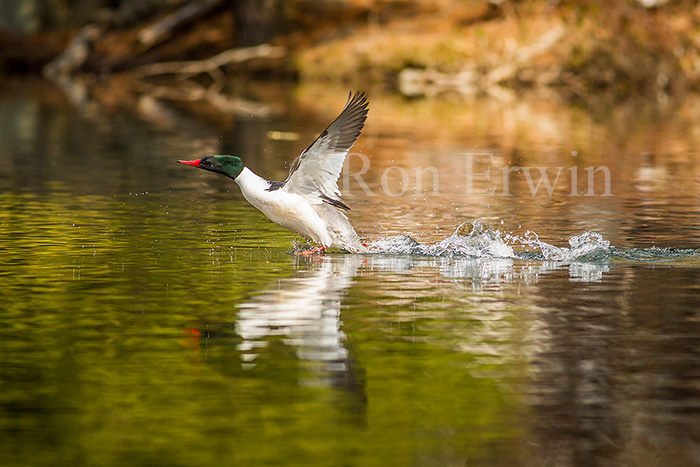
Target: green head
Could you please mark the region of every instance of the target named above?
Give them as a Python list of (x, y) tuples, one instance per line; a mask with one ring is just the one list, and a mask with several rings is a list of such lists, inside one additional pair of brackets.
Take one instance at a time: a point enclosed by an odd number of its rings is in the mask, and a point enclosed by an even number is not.
[(210, 171), (220, 173), (234, 179), (238, 177), (244, 168), (242, 161), (238, 156), (226, 155), (213, 155), (211, 156), (207, 156), (200, 159), (189, 161), (179, 160), (178, 163), (184, 164)]

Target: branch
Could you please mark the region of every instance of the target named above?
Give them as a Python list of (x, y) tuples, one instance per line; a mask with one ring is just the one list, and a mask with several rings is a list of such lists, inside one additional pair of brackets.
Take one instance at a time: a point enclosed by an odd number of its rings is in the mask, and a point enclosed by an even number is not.
[(178, 29), (190, 24), (224, 4), (224, 0), (193, 0), (191, 2), (152, 24), (142, 29), (138, 35), (139, 42), (148, 48), (167, 39)]
[(167, 74), (185, 74), (190, 76), (202, 73), (207, 73), (211, 75), (214, 80), (218, 78), (214, 76), (222, 66), (230, 64), (246, 62), (253, 59), (264, 58), (280, 58), (286, 56), (286, 48), (278, 46), (271, 46), (267, 44), (263, 44), (253, 47), (230, 49), (212, 57), (203, 60), (163, 62), (145, 65), (133, 69), (129, 72), (136, 78)]

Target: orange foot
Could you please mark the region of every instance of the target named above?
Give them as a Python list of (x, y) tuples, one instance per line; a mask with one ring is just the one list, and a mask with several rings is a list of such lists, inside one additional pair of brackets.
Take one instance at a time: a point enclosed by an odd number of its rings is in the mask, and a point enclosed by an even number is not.
[(298, 252), (296, 252), (297, 255), (306, 256), (311, 256), (318, 253), (323, 253), (327, 248), (327, 246), (323, 245), (322, 246), (311, 249)]

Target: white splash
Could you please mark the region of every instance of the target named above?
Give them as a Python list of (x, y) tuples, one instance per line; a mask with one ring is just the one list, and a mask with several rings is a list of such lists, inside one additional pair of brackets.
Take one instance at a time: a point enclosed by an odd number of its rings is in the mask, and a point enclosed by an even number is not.
[(409, 236), (403, 235), (382, 238), (368, 245), (372, 253), (448, 257), (473, 257), (510, 258), (514, 256), (514, 250), (501, 239), (501, 232), (492, 229), (477, 220), (472, 223), (465, 223), (459, 226), (454, 233), (440, 242), (428, 244), (421, 244)]

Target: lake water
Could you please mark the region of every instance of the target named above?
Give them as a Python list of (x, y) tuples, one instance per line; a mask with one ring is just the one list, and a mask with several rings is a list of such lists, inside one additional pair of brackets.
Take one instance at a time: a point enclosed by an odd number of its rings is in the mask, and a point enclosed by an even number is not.
[(245, 202), (232, 180), (174, 163), (212, 153), (238, 153), (253, 171), (268, 178), (283, 179), (289, 164), (342, 109), (346, 89), (278, 89), (264, 116), (224, 115), (143, 97), (126, 106), (97, 100), (74, 106), (50, 85), (12, 83), (0, 93), (0, 459), (1, 465), (559, 465), (700, 465), (700, 103), (696, 95), (679, 100), (613, 102), (603, 96), (573, 105), (551, 94), (412, 100), (371, 92), (369, 120), (341, 182), (351, 221), (378, 253), (358, 256), (336, 252), (302, 259), (291, 252), (304, 241), (271, 223)]

